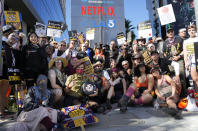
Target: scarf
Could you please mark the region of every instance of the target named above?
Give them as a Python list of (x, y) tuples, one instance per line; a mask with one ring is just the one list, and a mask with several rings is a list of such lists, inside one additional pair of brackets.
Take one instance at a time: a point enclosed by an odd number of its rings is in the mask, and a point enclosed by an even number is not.
[(57, 68), (53, 67), (54, 72), (55, 70), (56, 76), (63, 87), (65, 84), (66, 79), (64, 74), (59, 70)]

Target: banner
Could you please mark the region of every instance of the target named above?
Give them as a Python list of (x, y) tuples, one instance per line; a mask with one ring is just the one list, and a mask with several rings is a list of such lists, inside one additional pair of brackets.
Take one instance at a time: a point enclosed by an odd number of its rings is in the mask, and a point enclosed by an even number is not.
[(80, 127), (85, 125), (97, 123), (99, 122), (98, 118), (94, 115), (92, 111), (88, 106), (89, 105), (85, 105), (81, 104), (82, 105), (76, 105), (68, 107), (63, 108), (62, 107), (61, 112), (64, 113), (64, 121), (63, 119), (64, 128), (73, 128)]
[(4, 11), (6, 25), (13, 25), (13, 28), (14, 26), (17, 30), (21, 30), (22, 28), (20, 19), (19, 14), (19, 12), (17, 11)]
[(94, 28), (89, 28), (88, 30), (87, 28), (86, 35), (86, 40), (94, 40), (95, 30)]
[(140, 39), (140, 37), (147, 38), (152, 37), (152, 26), (150, 21), (146, 21), (142, 23), (139, 23), (138, 26), (138, 35)]
[(62, 33), (62, 29), (61, 31), (63, 25), (62, 24), (61, 22), (52, 21), (48, 21), (47, 36), (60, 38)]
[(83, 44), (85, 41), (85, 36), (83, 32), (79, 33), (77, 33), (77, 39), (80, 44)]
[(46, 36), (46, 25), (42, 24), (43, 23), (36, 22), (35, 29), (36, 34), (40, 37), (42, 36)]
[(94, 69), (90, 60), (89, 57), (86, 57), (80, 60), (83, 62), (84, 62), (85, 70), (85, 74), (87, 74), (89, 76), (93, 74), (94, 74)]
[(164, 25), (172, 23), (176, 21), (175, 15), (173, 9), (172, 4), (170, 4), (165, 6), (164, 6), (157, 9), (158, 11), (159, 16), (161, 24), (162, 25)]
[(121, 46), (126, 40), (126, 38), (123, 32), (122, 32), (118, 34), (117, 35), (117, 41), (119, 46)]

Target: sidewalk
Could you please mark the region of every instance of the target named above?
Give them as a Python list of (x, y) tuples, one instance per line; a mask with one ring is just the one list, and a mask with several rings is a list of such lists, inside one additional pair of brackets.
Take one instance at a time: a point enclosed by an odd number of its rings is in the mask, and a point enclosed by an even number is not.
[[(155, 110), (151, 107), (132, 107), (127, 109), (129, 110), (125, 113), (120, 113), (119, 109), (115, 109), (108, 113), (104, 115), (102, 114), (96, 114), (99, 119), (99, 123), (92, 125), (85, 126), (86, 131), (130, 131), (134, 130), (139, 131), (182, 131), (180, 130), (197, 131), (198, 129), (197, 119), (198, 117), (198, 112), (182, 112), (184, 119), (180, 120), (176, 120), (160, 111)], [(5, 122), (0, 121), (0, 131), (4, 131), (10, 127), (14, 122), (15, 121), (11, 120), (9, 121), (3, 121)], [(71, 131), (80, 131), (80, 128), (76, 128), (78, 129), (74, 129)]]

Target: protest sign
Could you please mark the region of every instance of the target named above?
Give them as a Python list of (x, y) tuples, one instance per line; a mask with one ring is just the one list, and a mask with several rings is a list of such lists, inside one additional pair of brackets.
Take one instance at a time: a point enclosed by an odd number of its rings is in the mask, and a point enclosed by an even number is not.
[(94, 69), (90, 60), (89, 57), (86, 57), (80, 60), (84, 63), (85, 69), (85, 74), (87, 74), (89, 76), (93, 74), (94, 74)]
[(128, 43), (132, 42), (132, 34), (133, 33), (129, 32), (127, 34), (127, 42), (130, 42)]
[(17, 30), (21, 30), (22, 29), (21, 24), (20, 17), (19, 16), (19, 12), (17, 11), (4, 11), (6, 25), (13, 25), (13, 28), (14, 26)]
[(95, 30), (94, 28), (89, 28), (88, 30), (87, 28), (86, 35), (86, 40), (94, 40)]
[(158, 11), (159, 16), (161, 24), (162, 25), (164, 25), (175, 22), (176, 20), (172, 5), (173, 4), (169, 4), (169, 5), (164, 6), (157, 9)]
[(138, 26), (138, 35), (140, 39), (140, 37), (147, 38), (152, 37), (152, 26), (150, 21), (145, 21), (147, 22), (139, 23)]
[(194, 45), (195, 58), (196, 66), (196, 70), (198, 73), (198, 42), (195, 42)]
[(47, 36), (60, 38), (62, 33), (62, 29), (61, 31), (63, 25), (62, 24), (61, 22), (52, 21), (48, 21)]
[(117, 35), (117, 41), (119, 46), (121, 46), (126, 40), (126, 38), (123, 32), (122, 32), (118, 34)]
[(83, 32), (79, 33), (77, 33), (77, 39), (80, 44), (83, 44), (85, 40), (85, 36)]
[(36, 34), (40, 37), (42, 36), (46, 36), (46, 25), (42, 24), (43, 23), (36, 22), (35, 29)]
[(65, 119), (63, 120), (64, 128), (72, 128), (81, 127), (85, 125), (97, 123), (99, 122), (98, 118), (94, 115), (93, 114), (92, 110), (87, 106), (89, 105), (85, 105), (81, 104), (83, 105), (78, 105), (67, 107), (61, 109), (61, 112), (63, 112), (65, 116)]

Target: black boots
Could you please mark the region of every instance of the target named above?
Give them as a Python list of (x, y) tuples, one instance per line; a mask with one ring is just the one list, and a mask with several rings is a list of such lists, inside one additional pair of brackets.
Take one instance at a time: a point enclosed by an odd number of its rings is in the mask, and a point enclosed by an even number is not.
[(112, 109), (112, 108), (111, 104), (110, 99), (107, 99), (106, 103), (107, 109)]
[(129, 97), (125, 95), (124, 94), (120, 100), (121, 108), (120, 106), (120, 111), (124, 113), (124, 111), (125, 113), (127, 109), (127, 105), (128, 103)]

